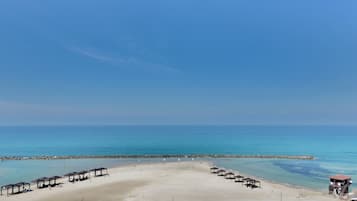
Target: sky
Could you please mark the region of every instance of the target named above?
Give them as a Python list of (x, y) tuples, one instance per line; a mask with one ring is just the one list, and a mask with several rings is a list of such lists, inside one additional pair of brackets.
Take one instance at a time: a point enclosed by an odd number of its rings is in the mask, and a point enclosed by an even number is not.
[(351, 0), (340, 1), (324, 0), (204, 0), (153, 0), (149, 1), (127, 0), (70, 0), (52, 1), (34, 0), (30, 1), (2, 0), (0, 4), (0, 125), (51, 125), (74, 124), (98, 125), (105, 124), (205, 124), (209, 125), (238, 124), (288, 125), (305, 124), (357, 124), (357, 1)]

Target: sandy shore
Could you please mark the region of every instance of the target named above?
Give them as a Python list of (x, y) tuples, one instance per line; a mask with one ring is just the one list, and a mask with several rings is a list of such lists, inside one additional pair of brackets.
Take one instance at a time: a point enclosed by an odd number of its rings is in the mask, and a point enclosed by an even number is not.
[(25, 201), (122, 201), (216, 201), (270, 201), (277, 200), (291, 201), (300, 200), (323, 201), (336, 200), (336, 199), (320, 192), (303, 189), (298, 189), (278, 184), (274, 184), (266, 181), (262, 181), (262, 188), (252, 189), (246, 187), (239, 183), (235, 183), (231, 180), (227, 180), (210, 173), (210, 164), (203, 162), (176, 162), (174, 163), (162, 163), (152, 164), (132, 165), (115, 168), (109, 170), (110, 176), (89, 179), (89, 180), (72, 184), (65, 181), (61, 186), (49, 189), (35, 189), (31, 192), (7, 197), (1, 195), (0, 200), (16, 201), (18, 200)]

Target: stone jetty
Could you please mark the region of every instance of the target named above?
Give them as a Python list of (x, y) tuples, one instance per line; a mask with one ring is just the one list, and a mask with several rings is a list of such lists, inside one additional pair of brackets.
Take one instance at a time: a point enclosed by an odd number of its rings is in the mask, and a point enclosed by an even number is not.
[(142, 155), (79, 155), (57, 156), (50, 156), (52, 155), (46, 156), (0, 156), (0, 160), (4, 161), (9, 160), (52, 160), (75, 159), (121, 159), (140, 158), (144, 158), (148, 159), (153, 158), (193, 158), (218, 158), (216, 159), (223, 158), (237, 158), (272, 159), (281, 159), (304, 160), (315, 160), (314, 156), (308, 155), (250, 155), (228, 154), (162, 154), (158, 155), (154, 154), (144, 154)]

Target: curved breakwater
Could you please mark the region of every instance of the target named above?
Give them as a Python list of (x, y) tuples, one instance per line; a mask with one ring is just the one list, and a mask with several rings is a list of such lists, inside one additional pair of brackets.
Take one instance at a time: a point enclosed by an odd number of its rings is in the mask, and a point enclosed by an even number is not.
[(154, 158), (218, 158), (216, 159), (223, 158), (237, 158), (272, 159), (282, 159), (305, 160), (315, 160), (314, 156), (308, 155), (248, 155), (226, 154), (167, 154), (163, 155), (82, 155), (60, 156), (0, 156), (0, 160), (4, 161), (7, 160), (52, 160), (75, 159), (119, 159), (142, 158), (149, 158), (147, 159)]

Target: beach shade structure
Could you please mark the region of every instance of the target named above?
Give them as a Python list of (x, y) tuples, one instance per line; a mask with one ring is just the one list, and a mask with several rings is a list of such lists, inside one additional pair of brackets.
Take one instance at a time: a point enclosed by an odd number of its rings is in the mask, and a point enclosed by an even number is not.
[(17, 194), (29, 191), (31, 190), (31, 184), (26, 182), (21, 182), (14, 184), (10, 184), (3, 186), (0, 187), (1, 188), (0, 192), (1, 190), (0, 194), (3, 195), (3, 191), (6, 190), (6, 192), (7, 196), (11, 194)]
[(57, 183), (57, 181), (63, 177), (59, 176), (51, 176), (53, 177), (49, 177), (48, 180), (48, 185), (52, 187), (59, 185), (61, 183)]
[(96, 177), (109, 175), (108, 170), (107, 168), (102, 167), (100, 168), (95, 168), (90, 170), (90, 172), (94, 172), (94, 176)]
[(82, 170), (84, 171), (77, 172), (78, 176), (78, 178), (80, 181), (87, 180), (89, 177), (90, 172), (86, 170)]
[(211, 167), (210, 170), (211, 173), (216, 174), (217, 174), (217, 173), (219, 169), (218, 167)]
[(261, 182), (258, 180), (256, 180), (252, 178), (244, 178), (243, 180), (243, 184), (248, 187), (253, 188), (261, 188)]
[(246, 178), (245, 177), (242, 181), (244, 182), (242, 184), (248, 187), (250, 187), (252, 178), (248, 178), (250, 177)]
[(79, 180), (78, 175), (78, 173), (76, 172), (72, 172), (65, 174), (64, 177), (68, 177), (68, 181), (72, 183), (74, 183), (74, 182)]
[(238, 175), (236, 175), (234, 181), (237, 182), (242, 183), (244, 178), (244, 176)]
[(251, 179), (250, 182), (250, 187), (253, 188), (261, 188), (261, 182), (259, 180)]
[(232, 172), (227, 172), (224, 177), (226, 178), (224, 179), (234, 179), (235, 178), (235, 174)]
[(21, 193), (26, 192), (31, 190), (31, 184), (26, 182), (20, 182), (15, 184), (14, 183), (14, 188), (17, 188), (17, 192), (15, 193)]
[(216, 174), (219, 176), (224, 176), (224, 175), (226, 171), (223, 169), (218, 169)]
[(329, 194), (333, 194), (334, 193), (339, 196), (343, 196), (349, 193), (349, 187), (352, 183), (352, 180), (350, 176), (342, 175), (335, 175), (330, 177)]
[[(3, 191), (7, 191), (6, 192), (7, 195), (15, 193), (14, 192), (14, 184), (9, 184), (7, 185), (1, 186), (1, 195), (3, 195)], [(9, 194), (9, 190), (11, 190), (10, 192)]]
[(48, 187), (49, 184), (45, 183), (48, 182), (48, 178), (46, 177), (41, 177), (43, 178), (38, 178), (38, 179), (31, 181), (34, 183), (36, 183), (38, 189), (44, 188)]
[(226, 172), (226, 170), (222, 169), (220, 169), (217, 171), (217, 175), (220, 176), (225, 176)]

